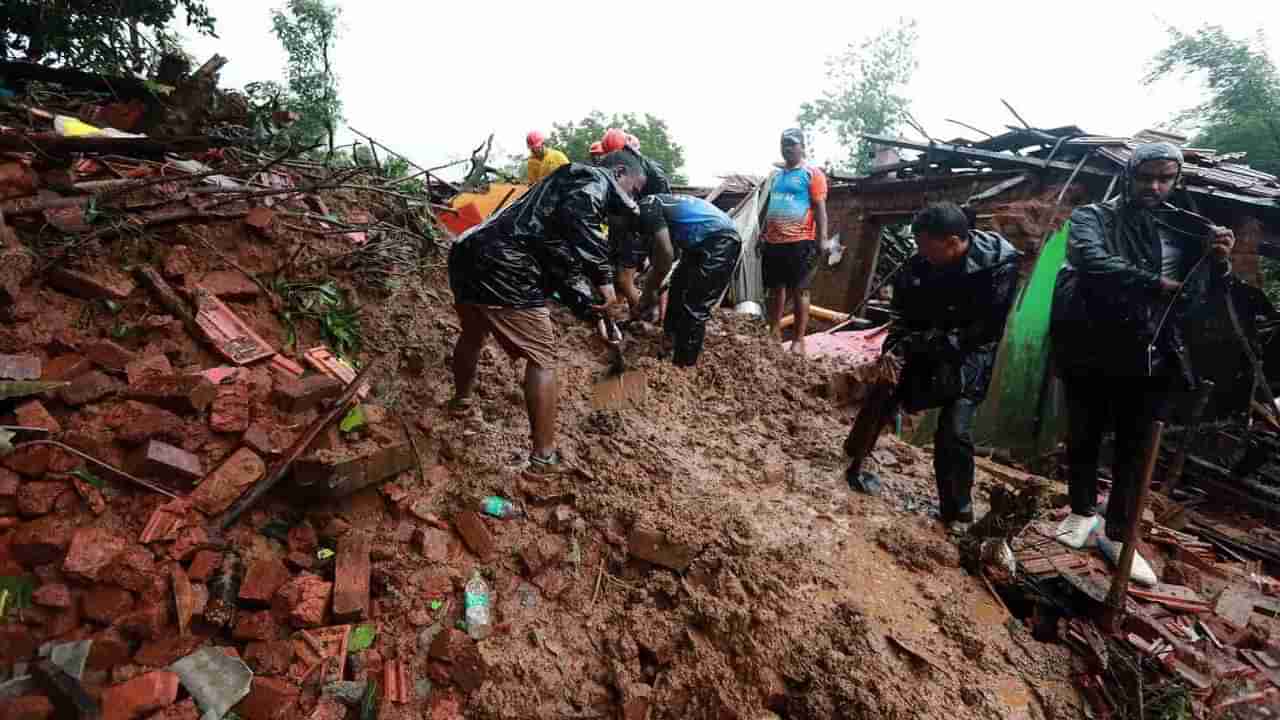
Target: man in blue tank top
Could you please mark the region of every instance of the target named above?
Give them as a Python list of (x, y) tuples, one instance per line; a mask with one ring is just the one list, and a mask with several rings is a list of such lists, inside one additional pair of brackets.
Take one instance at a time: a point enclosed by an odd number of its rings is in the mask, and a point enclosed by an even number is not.
[(621, 249), (629, 257), (652, 256), (653, 267), (645, 284), (645, 291), (632, 317), (641, 317), (657, 303), (661, 283), (670, 271), (678, 247), (681, 255), (680, 262), (671, 279), (664, 327), (663, 350), (671, 349), (673, 363), (679, 366), (695, 366), (702, 349), (706, 323), (728, 287), (740, 256), (741, 242), (733, 221), (726, 213), (707, 201), (692, 196), (661, 193), (645, 197), (640, 203), (639, 231), (632, 241), (639, 246)]

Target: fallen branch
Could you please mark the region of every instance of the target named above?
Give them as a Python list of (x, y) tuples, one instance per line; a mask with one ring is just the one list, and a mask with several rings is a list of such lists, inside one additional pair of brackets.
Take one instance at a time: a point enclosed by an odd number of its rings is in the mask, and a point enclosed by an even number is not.
[(373, 370), (379, 366), (388, 355), (382, 355), (374, 359), (359, 373), (333, 405), (329, 412), (319, 417), (303, 432), (275, 465), (267, 476), (252, 487), (215, 520), (216, 529), (220, 531), (226, 529), (281, 481), (295, 461), (324, 429), (341, 418)]
[(188, 333), (194, 338), (204, 338), (205, 334), (196, 321), (195, 316), (185, 301), (180, 298), (174, 290), (152, 266), (143, 264), (135, 270), (135, 274), (143, 285), (148, 287), (167, 311), (181, 320)]

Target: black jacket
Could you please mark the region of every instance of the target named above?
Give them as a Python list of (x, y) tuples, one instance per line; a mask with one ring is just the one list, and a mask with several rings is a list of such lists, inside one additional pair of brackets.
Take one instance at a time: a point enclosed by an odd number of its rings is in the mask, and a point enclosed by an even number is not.
[(951, 267), (933, 267), (920, 255), (913, 256), (894, 280), (892, 307), (895, 317), (885, 344), (886, 350), (899, 354), (906, 360), (897, 394), (907, 410), (913, 412), (965, 398), (979, 403), (987, 395), (996, 354), (1016, 291), (1020, 253), (998, 233), (974, 230), (969, 233), (970, 248), (963, 262)]
[(553, 292), (580, 317), (586, 317), (593, 301), (593, 286), (613, 284), (613, 271), (608, 242), (600, 228), (608, 213), (633, 218), (638, 212), (636, 204), (617, 184), (612, 174), (592, 166), (571, 163), (560, 168), (507, 207), (456, 238), (448, 257), (450, 282), (456, 302), (528, 309), (544, 305), (547, 297)]
[[(1194, 380), (1181, 327), (1188, 313), (1204, 300), (1211, 285), (1217, 285), (1228, 266), (1218, 259), (1190, 274), (1205, 252), (1204, 239), (1207, 230), (1203, 225), (1182, 219), (1176, 212), (1143, 210), (1118, 199), (1076, 208), (1071, 217), (1066, 261), (1056, 277), (1051, 326), (1052, 353), (1060, 374), (1098, 373), (1115, 377), (1177, 376), (1190, 385)], [(1185, 285), (1157, 338), (1156, 333), (1171, 296), (1160, 292), (1162, 252), (1160, 233), (1164, 233), (1181, 248), (1180, 273)]]

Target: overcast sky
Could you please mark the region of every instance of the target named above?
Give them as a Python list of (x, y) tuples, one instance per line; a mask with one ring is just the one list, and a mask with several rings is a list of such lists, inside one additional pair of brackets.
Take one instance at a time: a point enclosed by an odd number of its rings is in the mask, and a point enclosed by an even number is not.
[[(1005, 97), (1033, 126), (1077, 125), (1094, 134), (1129, 134), (1164, 123), (1200, 98), (1197, 84), (1172, 81), (1148, 88), (1140, 83), (1151, 57), (1167, 43), (1166, 24), (1188, 29), (1214, 22), (1241, 36), (1264, 30), (1271, 57), (1280, 62), (1280, 3), (1228, 1), (1180, 3), (1077, 2), (1057, 5), (1019, 2), (947, 2), (881, 3), (882, 10), (848, 2), (764, 3), (653, 0), (646, 3), (453, 1), (345, 0), (336, 58), (347, 123), (427, 166), (464, 156), (491, 131), (504, 152), (522, 152), (525, 132), (584, 117), (588, 112), (649, 112), (665, 119), (686, 153), (686, 173), (695, 184), (714, 184), (718, 175), (737, 172), (762, 174), (777, 157), (778, 134), (794, 123), (800, 103), (818, 97), (825, 87), (824, 59), (909, 13), (919, 22), (918, 70), (909, 89), (914, 115), (935, 138), (975, 134), (944, 121), (952, 117), (996, 134), (1015, 121), (999, 101)], [(187, 38), (199, 62), (216, 51), (231, 59), (221, 75), (224, 88), (283, 76), (284, 56), (270, 30), (270, 7), (284, 3), (209, 0), (220, 38)], [(841, 154), (818, 140), (809, 154), (818, 161)]]

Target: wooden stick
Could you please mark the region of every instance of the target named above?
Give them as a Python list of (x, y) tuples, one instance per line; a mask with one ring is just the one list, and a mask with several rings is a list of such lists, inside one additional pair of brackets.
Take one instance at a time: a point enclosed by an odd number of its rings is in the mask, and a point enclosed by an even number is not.
[(1214, 390), (1214, 383), (1209, 380), (1203, 380), (1194, 400), (1183, 440), (1169, 464), (1162, 492), (1172, 500), (1174, 490), (1179, 486), (1187, 458), (1198, 435), (1201, 419)]
[(282, 480), (293, 463), (325, 428), (340, 418), (374, 369), (378, 367), (388, 355), (383, 355), (373, 359), (356, 377), (337, 400), (329, 412), (319, 417), (299, 437), (272, 469), (268, 476), (253, 486), (215, 520), (215, 529), (224, 530)]
[(1119, 632), (1127, 601), (1128, 588), (1136, 548), (1141, 536), (1142, 516), (1147, 504), (1151, 483), (1159, 453), (1164, 426), (1162, 421), (1157, 420), (1151, 424), (1142, 470), (1139, 477), (1129, 523), (1125, 530), (1122, 550), (1107, 601), (1102, 625), (1112, 633)]

